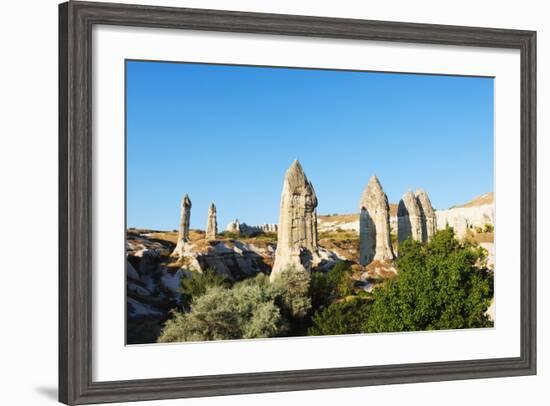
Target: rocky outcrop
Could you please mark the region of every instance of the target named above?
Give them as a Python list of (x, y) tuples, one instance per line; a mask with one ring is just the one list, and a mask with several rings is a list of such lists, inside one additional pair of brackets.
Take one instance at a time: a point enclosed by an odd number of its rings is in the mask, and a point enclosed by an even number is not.
[(226, 231), (234, 233), (240, 233), (241, 225), (239, 220), (237, 219), (236, 219), (232, 221), (226, 226), (225, 231)]
[(190, 219), (192, 203), (188, 195), (186, 194), (181, 202), (180, 226), (179, 228), (177, 245), (172, 254), (173, 256), (182, 257), (185, 250), (185, 246), (189, 241)]
[(361, 197), (360, 204), (360, 219), (359, 224), (360, 246), (360, 265), (369, 265), (373, 260), (382, 261), (390, 261), (394, 259), (394, 254), (392, 249), (390, 233), (390, 214), (388, 200), (377, 177), (373, 176), (370, 180)]
[(205, 237), (207, 241), (208, 240), (214, 240), (216, 239), (217, 231), (217, 212), (216, 207), (214, 203), (211, 203), (211, 204), (208, 211), (208, 217)]
[(300, 163), (296, 159), (285, 174), (283, 189), (281, 196), (278, 232), (278, 241), (274, 264), (270, 277), (272, 281), (285, 268), (292, 266), (298, 269), (310, 270), (314, 260), (318, 259), (317, 220), (316, 208), (318, 203), (317, 198), (312, 184), (307, 178)]
[(403, 196), (398, 205), (397, 218), (397, 230), (398, 242), (401, 243), (409, 238), (417, 241), (422, 241), (422, 235), (421, 212), (416, 197), (412, 191), (408, 191)]
[(453, 228), (458, 239), (461, 239), (467, 236), (468, 230), (474, 230), (477, 228), (483, 228), (488, 225), (494, 226), (494, 204), (484, 204), (479, 206), (457, 207), (451, 208), (447, 210), (436, 211), (437, 229), (443, 229), (448, 226)]
[(226, 231), (239, 234), (239, 235), (247, 237), (269, 232), (276, 233), (279, 227), (275, 224), (265, 224), (257, 226), (251, 226), (245, 223), (241, 223), (237, 218), (228, 224), (226, 228)]
[(420, 189), (415, 192), (415, 195), (420, 212), (421, 222), (422, 236), (421, 241), (425, 243), (428, 242), (437, 230), (437, 221), (435, 212), (433, 208), (430, 200), (427, 193), (424, 190)]
[(262, 232), (266, 233), (268, 232), (273, 233), (277, 233), (278, 229), (278, 228), (277, 224), (271, 224), (265, 223), (267, 224), (264, 224), (256, 227), (259, 228)]

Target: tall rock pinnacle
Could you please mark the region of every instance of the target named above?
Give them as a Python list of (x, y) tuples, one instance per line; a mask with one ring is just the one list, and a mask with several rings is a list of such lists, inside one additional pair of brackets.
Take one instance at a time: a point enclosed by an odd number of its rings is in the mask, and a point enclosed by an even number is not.
[(421, 221), (422, 231), (422, 242), (424, 243), (428, 242), (435, 233), (437, 229), (437, 221), (435, 212), (433, 208), (430, 200), (427, 193), (424, 190), (420, 189), (415, 192), (415, 196), (420, 210)]
[(179, 229), (177, 245), (172, 254), (174, 256), (183, 256), (185, 244), (189, 242), (190, 219), (192, 203), (187, 193), (183, 198), (181, 202), (181, 206), (180, 225)]
[(283, 189), (281, 196), (278, 230), (278, 240), (274, 263), (270, 279), (274, 280), (277, 274), (289, 266), (293, 266), (299, 269), (310, 270), (312, 258), (317, 254), (318, 247), (317, 242), (317, 198), (312, 184), (307, 178), (300, 163), (296, 159), (285, 174)]
[(399, 202), (397, 215), (398, 217), (398, 242), (401, 243), (406, 240), (411, 238), (417, 241), (422, 241), (422, 229), (421, 214), (416, 197), (412, 191), (407, 191)]
[(216, 239), (217, 231), (217, 212), (216, 207), (214, 203), (211, 203), (211, 204), (208, 211), (208, 217), (206, 231), (206, 240), (214, 240)]
[(391, 244), (390, 229), (390, 211), (387, 197), (377, 177), (372, 176), (362, 194), (360, 202), (360, 223), (359, 227), (360, 241), (360, 265), (367, 265), (374, 260), (383, 261), (394, 260), (394, 255)]

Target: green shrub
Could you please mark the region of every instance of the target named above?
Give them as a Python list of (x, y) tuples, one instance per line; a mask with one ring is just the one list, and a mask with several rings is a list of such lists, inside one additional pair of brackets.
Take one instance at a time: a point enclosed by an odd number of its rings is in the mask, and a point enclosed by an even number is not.
[(321, 272), (314, 272), (311, 276), (311, 284), (310, 293), (312, 300), (312, 305), (314, 309), (318, 309), (329, 304), (337, 298), (342, 298), (354, 294), (354, 282), (351, 276), (352, 271), (349, 263), (342, 261), (336, 264), (332, 269), (325, 273)]
[(275, 278), (272, 285), (281, 293), (281, 306), (283, 311), (290, 317), (299, 319), (305, 317), (311, 308), (311, 298), (309, 297), (310, 281), (310, 274), (305, 270), (298, 269), (294, 267), (288, 267), (280, 272)]
[(182, 306), (186, 308), (190, 305), (193, 299), (202, 295), (206, 292), (208, 288), (217, 286), (224, 287), (230, 287), (232, 283), (227, 277), (217, 274), (215, 268), (209, 268), (201, 273), (194, 271), (190, 277), (183, 277), (181, 280), (181, 284), (180, 289)]
[(320, 312), (315, 314), (313, 318), (313, 325), (308, 331), (308, 335), (333, 335), (361, 333), (367, 320), (372, 303), (364, 299), (354, 297), (353, 299), (332, 304)]
[(194, 298), (191, 305), (191, 309), (189, 313), (172, 311), (172, 318), (167, 321), (158, 339), (159, 342), (198, 341), (249, 338), (270, 337), (279, 336), (288, 330), (288, 325), (275, 302), (280, 298), (281, 292), (269, 283), (268, 279), (265, 275), (261, 274), (256, 277), (236, 284), (231, 289), (221, 286), (210, 286), (203, 295)]
[(405, 241), (400, 247), (400, 255), (397, 261), (398, 275), (394, 280), (387, 281), (384, 286), (373, 291), (374, 302), (364, 329), (369, 332), (409, 331), (485, 327), (493, 325), (485, 314), (492, 297), (492, 278), (486, 267), (486, 255), (483, 249), (472, 243), (460, 243), (455, 237), (451, 227), (436, 233), (428, 244), (424, 245), (412, 240)]

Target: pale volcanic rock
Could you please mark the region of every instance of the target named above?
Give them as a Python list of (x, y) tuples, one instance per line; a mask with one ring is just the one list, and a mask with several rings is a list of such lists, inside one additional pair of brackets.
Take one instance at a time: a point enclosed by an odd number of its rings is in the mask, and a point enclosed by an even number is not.
[(208, 240), (214, 240), (216, 239), (217, 231), (217, 211), (216, 207), (214, 203), (211, 203), (211, 204), (208, 211), (208, 217), (205, 237), (207, 241)]
[(394, 259), (394, 254), (392, 249), (390, 233), (390, 214), (388, 200), (378, 179), (376, 176), (372, 176), (361, 197), (360, 204), (360, 219), (359, 223), (360, 245), (360, 265), (367, 265), (374, 260), (381, 261), (390, 261)]
[(469, 229), (475, 229), (477, 226), (482, 228), (488, 225), (494, 225), (494, 204), (486, 204), (478, 206), (456, 207), (445, 210), (436, 211), (437, 223), (437, 229), (443, 229), (448, 226), (453, 228), (458, 239), (461, 239), (465, 237)]
[(435, 212), (433, 208), (430, 200), (427, 193), (424, 190), (420, 189), (415, 192), (415, 196), (420, 210), (422, 233), (422, 237), (421, 241), (425, 243), (428, 242), (437, 230), (437, 220)]
[(177, 245), (172, 254), (172, 256), (182, 257), (184, 253), (185, 249), (185, 245), (190, 241), (189, 237), (191, 209), (192, 205), (191, 201), (187, 193), (182, 200), (181, 204), (180, 227), (179, 228)]
[(399, 203), (397, 216), (398, 218), (398, 228), (397, 232), (398, 236), (398, 242), (400, 243), (408, 239), (412, 239), (418, 241), (422, 241), (422, 233), (421, 214), (416, 197), (412, 191), (407, 191), (403, 196)]
[(278, 241), (275, 259), (270, 278), (272, 280), (284, 269), (292, 266), (296, 268), (309, 271), (314, 261), (318, 260), (317, 217), (316, 209), (318, 202), (312, 183), (307, 178), (300, 163), (296, 159), (285, 174), (283, 189), (281, 196), (278, 232)]

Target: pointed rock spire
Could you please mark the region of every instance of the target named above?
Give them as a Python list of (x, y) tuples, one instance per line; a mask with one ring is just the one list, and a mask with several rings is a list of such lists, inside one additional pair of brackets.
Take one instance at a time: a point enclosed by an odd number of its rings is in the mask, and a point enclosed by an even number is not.
[(359, 228), (360, 240), (360, 265), (367, 265), (374, 260), (383, 261), (394, 260), (394, 255), (391, 244), (390, 229), (390, 213), (388, 200), (386, 195), (379, 180), (376, 176), (372, 176), (362, 194), (360, 202), (360, 224)]
[(286, 172), (281, 197), (278, 230), (278, 240), (274, 263), (270, 278), (272, 280), (284, 269), (291, 266), (301, 269), (310, 270), (312, 258), (317, 254), (318, 247), (317, 242), (317, 216), (316, 209), (318, 202), (312, 183), (307, 178), (299, 161), (295, 160)]
[(216, 207), (214, 203), (211, 203), (211, 204), (208, 211), (208, 217), (206, 230), (206, 234), (205, 236), (206, 240), (214, 240), (216, 239), (217, 231), (217, 211)]
[(422, 239), (421, 241), (425, 243), (429, 241), (437, 229), (437, 221), (435, 212), (433, 208), (430, 200), (427, 193), (424, 190), (420, 189), (415, 192), (415, 196), (420, 210), (422, 233)]
[(188, 195), (186, 194), (181, 201), (180, 224), (178, 235), (178, 239), (176, 247), (171, 255), (182, 257), (185, 245), (185, 244), (189, 242), (190, 219), (192, 203)]
[(416, 197), (412, 191), (407, 191), (399, 202), (397, 215), (398, 217), (398, 242), (401, 243), (406, 240), (411, 238), (417, 241), (422, 241), (422, 235), (421, 214)]

